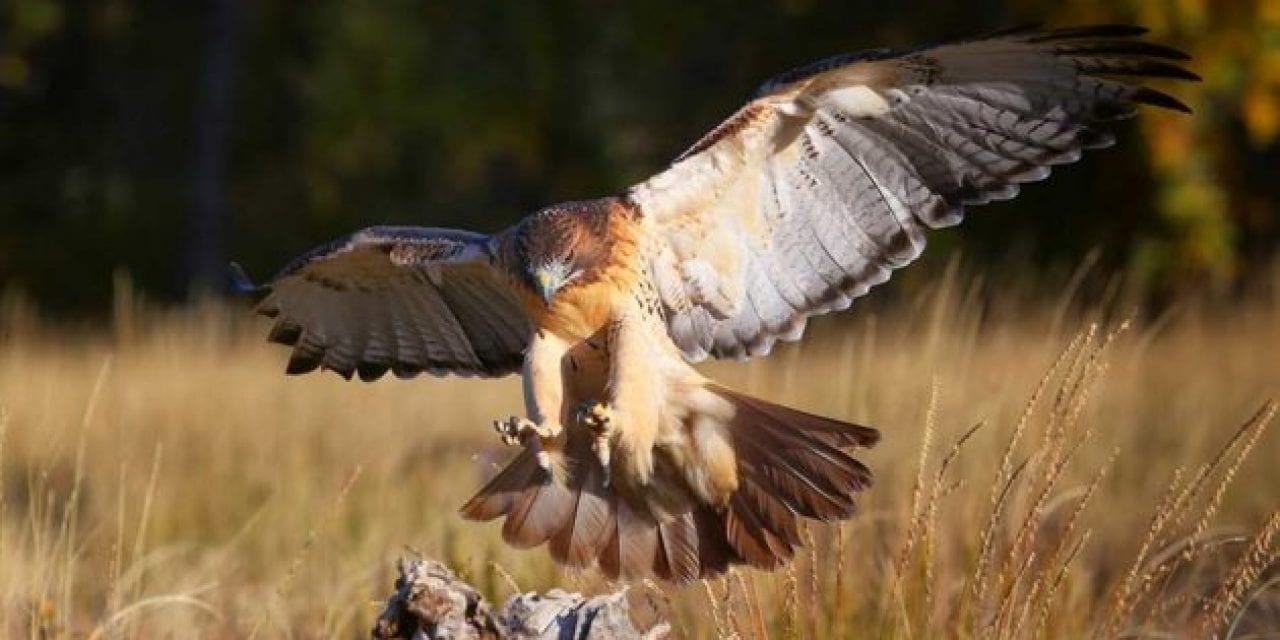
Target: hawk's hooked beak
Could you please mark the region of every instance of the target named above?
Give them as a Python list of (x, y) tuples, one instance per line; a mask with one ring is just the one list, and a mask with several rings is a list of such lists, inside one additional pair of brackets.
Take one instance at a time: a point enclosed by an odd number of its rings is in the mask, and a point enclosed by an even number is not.
[(559, 287), (560, 283), (557, 278), (546, 270), (540, 269), (535, 274), (534, 278), (538, 291), (544, 302), (549, 305)]

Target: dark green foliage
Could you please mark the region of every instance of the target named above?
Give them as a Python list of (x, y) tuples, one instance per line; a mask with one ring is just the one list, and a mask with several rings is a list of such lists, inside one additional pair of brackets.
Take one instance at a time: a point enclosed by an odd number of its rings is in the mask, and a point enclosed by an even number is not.
[[(1014, 11), (1037, 3), (988, 0), (970, 3), (782, 0), (770, 2), (490, 2), (482, 0), (390, 0), (378, 2), (261, 0), (241, 4), (232, 88), (226, 181), (226, 253), (259, 280), (307, 247), (373, 223), (412, 223), (494, 230), (545, 204), (615, 192), (657, 170), (743, 102), (761, 82), (795, 66), (845, 51), (918, 44), (1046, 18)], [(213, 2), (9, 0), (0, 11), (0, 288), (23, 289), (48, 308), (79, 312), (102, 310), (110, 297), (111, 272), (124, 269), (150, 295), (175, 300), (187, 295), (194, 275), (184, 259), (186, 222), (194, 209), (202, 78), (207, 71)], [(1141, 139), (1126, 126), (1118, 150), (1098, 155), (1010, 203), (986, 207), (962, 230), (969, 254), (1003, 259), (1013, 246), (1029, 247), (1039, 264), (1077, 261), (1090, 247), (1101, 246), (1110, 265), (1123, 265), (1143, 234), (1159, 229), (1156, 188)]]

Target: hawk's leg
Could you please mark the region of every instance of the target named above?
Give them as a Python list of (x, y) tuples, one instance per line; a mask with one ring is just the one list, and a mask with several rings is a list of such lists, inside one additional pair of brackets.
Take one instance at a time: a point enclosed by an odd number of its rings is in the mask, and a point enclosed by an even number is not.
[(653, 472), (653, 449), (657, 440), (663, 397), (659, 391), (663, 385), (660, 349), (656, 348), (650, 319), (637, 307), (628, 307), (618, 312), (608, 329), (610, 365), (608, 382), (606, 386), (607, 410), (611, 427), (603, 432), (604, 447), (616, 446), (615, 471), (626, 474), (629, 484), (647, 485)]
[[(511, 427), (512, 437), (518, 442), (525, 442), (536, 449), (540, 466), (547, 470), (551, 468), (549, 452), (560, 448), (559, 440), (563, 430), (560, 421), (564, 396), (564, 385), (562, 375), (562, 361), (569, 348), (569, 343), (545, 331), (538, 331), (534, 335), (526, 352), (523, 370), (523, 385), (527, 420), (517, 420)], [(504, 441), (508, 441), (508, 429), (503, 427), (498, 429), (503, 435)]]
[(608, 486), (611, 479), (610, 467), (611, 453), (611, 437), (613, 430), (613, 418), (611, 409), (603, 403), (594, 401), (585, 401), (579, 405), (575, 413), (578, 426), (588, 430), (593, 436), (592, 449), (602, 467), (604, 474), (604, 486)]

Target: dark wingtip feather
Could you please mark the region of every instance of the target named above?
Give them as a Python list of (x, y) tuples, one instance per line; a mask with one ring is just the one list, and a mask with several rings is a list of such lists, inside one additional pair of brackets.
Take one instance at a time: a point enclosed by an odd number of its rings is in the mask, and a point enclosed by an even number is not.
[(1118, 49), (1122, 46), (1127, 46), (1131, 53), (1152, 57), (1161, 58), (1183, 62), (1192, 60), (1192, 56), (1188, 53), (1177, 48), (1157, 43), (1147, 42), (1124, 42), (1116, 44)]
[(356, 371), (362, 381), (367, 382), (375, 381), (383, 376), (389, 370), (390, 365), (386, 363), (370, 362), (361, 362), (356, 365)]
[(1185, 62), (1191, 60), (1192, 56), (1185, 52), (1173, 47), (1157, 43), (1135, 40), (1104, 39), (1095, 41), (1076, 41), (1064, 43), (1054, 46), (1054, 52), (1061, 55), (1120, 55), (1139, 56)]
[(1038, 43), (1064, 40), (1090, 38), (1124, 38), (1141, 36), (1149, 32), (1148, 28), (1136, 25), (1120, 24), (1099, 24), (1051, 29), (1026, 39), (1029, 42)]
[(269, 342), (290, 346), (295, 345), (300, 337), (302, 332), (302, 328), (299, 324), (283, 319), (277, 322), (271, 329), (267, 337)]
[(287, 365), (286, 370), (287, 375), (296, 375), (308, 373), (316, 370), (321, 365), (321, 359), (312, 353), (294, 351)]
[(1202, 80), (1201, 76), (1194, 72), (1178, 65), (1154, 61), (1148, 61), (1141, 66), (1140, 71), (1143, 75), (1151, 77), (1157, 77), (1198, 82)]
[(1044, 26), (1043, 22), (1030, 22), (1011, 26), (984, 33), (970, 39), (974, 41), (999, 38), (1033, 33), (1042, 31)]
[(1136, 89), (1131, 98), (1134, 102), (1168, 109), (1188, 114), (1193, 113), (1192, 109), (1182, 102), (1172, 96), (1157, 90), (1146, 87), (1140, 87)]
[(239, 263), (232, 261), (228, 266), (228, 287), (230, 292), (234, 294), (249, 297), (256, 302), (260, 301), (270, 293), (270, 287), (253, 283)]
[(1179, 65), (1157, 60), (1129, 59), (1115, 59), (1093, 60), (1077, 63), (1079, 71), (1092, 75), (1115, 76), (1135, 76), (1193, 81), (1201, 81), (1201, 76)]

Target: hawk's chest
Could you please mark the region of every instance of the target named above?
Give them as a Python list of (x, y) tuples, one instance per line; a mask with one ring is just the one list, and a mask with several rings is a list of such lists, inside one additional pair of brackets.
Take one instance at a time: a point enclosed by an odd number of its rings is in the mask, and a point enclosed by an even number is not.
[(615, 316), (615, 311), (631, 298), (639, 287), (640, 276), (632, 269), (619, 265), (602, 270), (602, 274), (591, 281), (561, 290), (548, 305), (535, 298), (526, 301), (526, 309), (536, 329), (551, 333), (572, 343), (583, 341), (602, 332)]
[[(602, 332), (622, 309), (634, 308), (634, 302), (641, 298), (656, 297), (642, 267), (638, 226), (620, 215), (610, 226), (611, 241), (607, 259), (592, 272), (584, 274), (581, 282), (573, 283), (561, 289), (548, 304), (526, 291), (525, 308), (536, 329), (549, 332), (573, 343), (581, 342)], [(655, 304), (646, 308), (656, 308)]]

